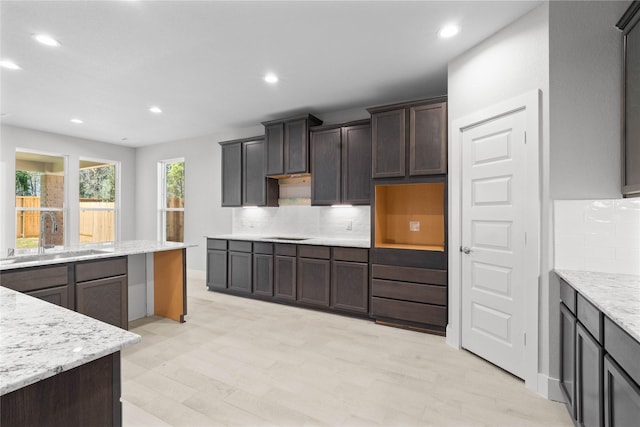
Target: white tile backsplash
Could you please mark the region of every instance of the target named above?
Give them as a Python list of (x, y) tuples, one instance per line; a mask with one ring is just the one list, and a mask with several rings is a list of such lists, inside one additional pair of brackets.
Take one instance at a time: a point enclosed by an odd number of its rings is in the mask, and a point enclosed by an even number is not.
[(370, 206), (343, 207), (339, 208), (307, 206), (297, 206), (293, 205), (274, 208), (256, 208), (252, 209), (234, 208), (232, 218), (232, 234), (255, 234), (277, 236), (294, 236), (337, 238), (358, 239), (368, 239), (370, 235)]
[(554, 205), (554, 249), (556, 269), (583, 270), (609, 273), (632, 274), (640, 274), (640, 199), (623, 199), (619, 200), (555, 200)]

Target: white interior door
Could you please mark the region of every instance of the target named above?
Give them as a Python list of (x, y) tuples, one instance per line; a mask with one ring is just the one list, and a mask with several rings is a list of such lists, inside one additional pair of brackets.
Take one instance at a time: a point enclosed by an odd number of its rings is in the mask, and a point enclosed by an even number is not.
[(525, 130), (526, 120), (525, 110), (521, 109), (491, 119), (462, 131), (462, 158), (461, 267), (462, 290), (461, 315), (462, 319), (461, 344), (467, 349), (521, 378), (525, 377), (525, 297), (525, 211), (527, 207)]

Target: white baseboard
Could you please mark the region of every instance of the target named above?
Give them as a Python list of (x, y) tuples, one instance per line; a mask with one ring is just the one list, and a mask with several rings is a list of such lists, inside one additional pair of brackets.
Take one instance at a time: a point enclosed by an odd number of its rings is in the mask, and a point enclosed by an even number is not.
[(552, 378), (545, 374), (539, 373), (538, 376), (538, 394), (550, 400), (565, 403), (566, 401), (562, 392), (560, 388), (560, 384), (559, 379)]
[(206, 280), (206, 271), (203, 270), (187, 269), (187, 279), (202, 280)]

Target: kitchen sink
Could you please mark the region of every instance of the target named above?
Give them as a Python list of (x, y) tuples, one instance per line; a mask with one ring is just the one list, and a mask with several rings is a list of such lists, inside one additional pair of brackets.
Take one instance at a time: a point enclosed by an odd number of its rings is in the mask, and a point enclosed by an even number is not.
[(301, 241), (308, 240), (311, 238), (299, 237), (267, 237), (266, 239), (276, 240), (291, 241)]
[(89, 249), (87, 250), (80, 250), (43, 254), (22, 256), (0, 259), (0, 265), (7, 265), (41, 261), (45, 261), (71, 258), (88, 256), (109, 253), (109, 251), (98, 250), (94, 249)]

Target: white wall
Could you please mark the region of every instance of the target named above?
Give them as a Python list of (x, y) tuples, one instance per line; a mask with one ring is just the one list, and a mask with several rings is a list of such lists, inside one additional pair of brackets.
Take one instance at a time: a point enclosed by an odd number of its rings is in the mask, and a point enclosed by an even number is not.
[(554, 1), (549, 4), (550, 58), (550, 123), (551, 153), (550, 174), (551, 198), (556, 199), (592, 199), (621, 197), (620, 173), (621, 100), (622, 46), (620, 31), (615, 26), (631, 1), (600, 1), (586, 2)]
[[(1, 125), (0, 130), (0, 198), (3, 202), (0, 211), (0, 256), (6, 256), (7, 248), (15, 248), (15, 203), (13, 202), (15, 193), (15, 154), (17, 149), (36, 151), (51, 154), (68, 156), (67, 185), (69, 206), (77, 206), (79, 202), (79, 159), (84, 158), (117, 161), (121, 163), (121, 203), (120, 208), (121, 240), (135, 239), (135, 189), (136, 185), (135, 166), (135, 149), (117, 145), (6, 125)], [(69, 233), (70, 244), (77, 244), (79, 239), (77, 233), (79, 226), (78, 211), (68, 210), (65, 214), (65, 231)]]
[(138, 148), (136, 158), (136, 238), (156, 240), (158, 236), (158, 185), (157, 166), (159, 161), (181, 157), (185, 159), (185, 221), (184, 238), (185, 243), (199, 245), (187, 250), (187, 268), (191, 270), (206, 271), (206, 245), (205, 236), (219, 234), (227, 234), (232, 232), (231, 209), (221, 207), (221, 151), (218, 142), (222, 141), (254, 136), (264, 134), (264, 129), (261, 125), (252, 128), (242, 129), (230, 133), (218, 134)]
[[(540, 90), (542, 95), (541, 104), (540, 162), (541, 166), (541, 235), (540, 243), (542, 247), (539, 318), (539, 371), (544, 376), (549, 374), (550, 354), (555, 351), (555, 341), (551, 346), (549, 321), (550, 315), (548, 272), (551, 268), (552, 256), (549, 252), (552, 246), (549, 186), (548, 182), (549, 170), (549, 36), (549, 3), (545, 3), (466, 52), (449, 64), (448, 76), (449, 128), (453, 132), (452, 122), (469, 115), (481, 109), (534, 90)], [(547, 396), (546, 384), (538, 384), (538, 391)], [(460, 174), (459, 170), (450, 169), (449, 174)], [(459, 283), (450, 283), (449, 286), (460, 286)], [(455, 141), (451, 134), (448, 140)], [(450, 227), (460, 226), (451, 223)]]

